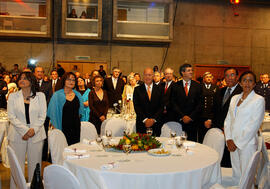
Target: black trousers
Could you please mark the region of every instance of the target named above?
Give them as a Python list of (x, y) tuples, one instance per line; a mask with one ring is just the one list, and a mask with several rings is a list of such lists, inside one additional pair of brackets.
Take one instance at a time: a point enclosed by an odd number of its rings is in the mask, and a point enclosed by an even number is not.
[(42, 156), (42, 161), (46, 161), (51, 162), (51, 158), (49, 153), (48, 155), (48, 136), (49, 122), (50, 120), (47, 116), (44, 123), (44, 126), (46, 134), (46, 139), (44, 141)]
[(181, 121), (180, 123), (182, 126), (182, 130), (186, 132), (187, 134), (187, 140), (193, 141), (196, 142), (198, 141), (197, 136), (197, 128), (198, 122), (192, 122), (188, 124), (186, 124)]

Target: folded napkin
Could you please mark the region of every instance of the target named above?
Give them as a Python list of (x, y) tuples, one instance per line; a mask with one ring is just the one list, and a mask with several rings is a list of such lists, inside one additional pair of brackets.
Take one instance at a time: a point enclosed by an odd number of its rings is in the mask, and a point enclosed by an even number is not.
[(75, 152), (80, 153), (86, 153), (87, 151), (88, 150), (74, 148), (66, 148), (65, 147), (64, 152), (74, 152), (77, 153)]
[(96, 141), (92, 141), (87, 139), (83, 139), (82, 143), (85, 144), (94, 145), (98, 145)]
[(120, 140), (112, 139), (109, 141), (109, 144), (113, 146), (118, 145), (119, 141)]
[(169, 139), (168, 142), (169, 145), (175, 144), (175, 141), (173, 139)]
[(104, 170), (108, 170), (118, 167), (118, 164), (114, 162), (110, 162), (112, 163), (103, 164), (101, 167), (101, 170), (106, 171)]
[(66, 158), (68, 160), (77, 159), (81, 159), (88, 158), (91, 156), (88, 154), (73, 154), (71, 155), (67, 155)]
[(187, 141), (183, 143), (183, 146), (186, 147), (193, 147), (197, 144), (195, 142)]

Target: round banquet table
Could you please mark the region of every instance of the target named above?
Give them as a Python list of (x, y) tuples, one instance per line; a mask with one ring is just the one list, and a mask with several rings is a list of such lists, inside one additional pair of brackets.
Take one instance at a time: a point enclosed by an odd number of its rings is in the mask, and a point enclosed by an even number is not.
[[(150, 155), (146, 152), (135, 152), (128, 155), (121, 152), (109, 152), (93, 150), (93, 145), (77, 143), (67, 148), (79, 150), (86, 149), (86, 153), (90, 155), (88, 158), (72, 159), (67, 160), (66, 157), (71, 152), (64, 152), (64, 166), (74, 173), (79, 180), (82, 189), (94, 188), (117, 189), (165, 189), (172, 189), (176, 188), (187, 189), (192, 189), (209, 188), (209, 186), (216, 183), (220, 183), (221, 178), (220, 167), (218, 161), (219, 156), (217, 152), (208, 146), (197, 143), (194, 147), (190, 147), (189, 153), (185, 153), (182, 149), (182, 156), (176, 156), (173, 154), (180, 154), (176, 149), (171, 149), (172, 155), (160, 157)], [(113, 169), (101, 169), (102, 166), (109, 164), (113, 162), (115, 163)], [(165, 138), (157, 138), (164, 144), (169, 140)], [(126, 158), (130, 160), (129, 162), (118, 162), (118, 160), (122, 160)], [(172, 145), (165, 145), (166, 149), (170, 149)]]
[(5, 133), (4, 136), (1, 147), (1, 160), (3, 165), (7, 168), (11, 167), (9, 166), (9, 162), (7, 154), (7, 148), (8, 144), (7, 133), (9, 125), (9, 120), (6, 118), (0, 118), (0, 128), (1, 132), (4, 132)]

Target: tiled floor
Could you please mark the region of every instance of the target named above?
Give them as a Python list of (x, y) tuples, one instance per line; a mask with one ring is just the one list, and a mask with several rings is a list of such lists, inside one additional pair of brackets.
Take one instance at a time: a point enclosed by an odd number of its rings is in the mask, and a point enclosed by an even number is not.
[[(1, 162), (0, 164), (0, 172), (1, 182), (0, 189), (9, 189), (10, 181), (10, 170), (9, 168), (5, 168)], [(51, 164), (47, 162), (42, 162), (42, 174), (43, 172), (44, 167), (48, 166), (49, 165)], [(26, 172), (25, 175), (27, 178), (26, 174), (27, 176), (27, 166), (26, 164), (26, 170), (25, 168)]]

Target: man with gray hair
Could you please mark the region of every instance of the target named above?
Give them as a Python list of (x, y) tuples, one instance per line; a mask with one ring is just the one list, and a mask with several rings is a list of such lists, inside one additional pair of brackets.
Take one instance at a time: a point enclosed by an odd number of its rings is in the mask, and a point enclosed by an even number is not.
[(175, 83), (173, 80), (173, 76), (174, 70), (171, 68), (166, 68), (164, 72), (164, 74), (165, 82), (161, 83), (160, 86), (162, 92), (164, 93), (163, 96), (162, 100), (163, 104), (163, 119), (164, 123), (171, 121), (176, 121), (172, 105), (170, 99), (171, 101), (171, 93), (173, 86)]
[(146, 133), (147, 128), (152, 128), (153, 134), (155, 136), (160, 136), (161, 132), (162, 118), (162, 104), (160, 101), (162, 98), (162, 93), (159, 86), (158, 86), (153, 83), (153, 79), (154, 75), (153, 70), (150, 68), (146, 68), (144, 71), (143, 80), (144, 78), (144, 84), (137, 86), (134, 91), (133, 98), (134, 108), (137, 116), (136, 117), (136, 126), (137, 132), (142, 133)]

